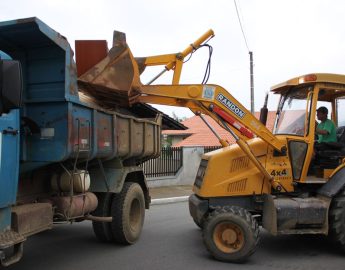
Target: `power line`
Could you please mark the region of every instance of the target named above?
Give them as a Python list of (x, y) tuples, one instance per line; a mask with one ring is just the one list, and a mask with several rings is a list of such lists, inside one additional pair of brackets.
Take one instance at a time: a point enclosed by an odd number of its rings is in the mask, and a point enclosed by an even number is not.
[(238, 19), (243, 36), (245, 43), (246, 46), (249, 53), (250, 59), (250, 101), (251, 113), (254, 113), (254, 81), (253, 62), (253, 52), (249, 50), (249, 48), (246, 36), (242, 25), (237, 5), (236, 0), (234, 0), (234, 2)]
[(244, 30), (242, 26), (242, 24), (239, 14), (237, 5), (236, 0), (234, 0), (234, 3), (238, 19), (240, 26), (243, 36), (248, 52), (249, 50), (250, 52), (249, 47), (247, 41), (247, 40)]

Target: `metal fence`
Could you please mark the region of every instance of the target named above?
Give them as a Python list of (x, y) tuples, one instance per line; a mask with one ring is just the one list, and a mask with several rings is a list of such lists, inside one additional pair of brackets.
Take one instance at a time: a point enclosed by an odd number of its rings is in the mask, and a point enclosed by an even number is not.
[(161, 154), (159, 158), (149, 160), (145, 162), (141, 165), (143, 169), (146, 176), (149, 177), (172, 176), (176, 175), (176, 174), (183, 165), (183, 147), (166, 147), (161, 149)]
[(218, 149), (222, 147), (220, 146), (207, 146), (205, 147), (204, 148), (204, 153), (210, 152)]

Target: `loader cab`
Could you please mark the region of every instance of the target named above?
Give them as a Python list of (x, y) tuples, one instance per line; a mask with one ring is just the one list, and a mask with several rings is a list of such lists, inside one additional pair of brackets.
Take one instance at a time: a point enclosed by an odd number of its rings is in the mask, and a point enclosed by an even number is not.
[[(311, 74), (298, 77), (271, 88), (273, 92), (281, 96), (277, 111), (277, 114), (274, 127), (274, 134), (287, 140), (289, 158), (291, 165), (293, 177), (293, 181), (303, 183), (324, 183), (330, 176), (340, 165), (345, 155), (345, 114), (343, 113), (345, 108), (345, 76), (332, 74)], [(316, 109), (322, 106), (328, 108), (328, 118), (334, 122), (337, 132), (337, 142), (327, 143), (320, 149), (315, 149), (315, 143), (318, 138), (315, 131), (319, 122), (316, 115)]]

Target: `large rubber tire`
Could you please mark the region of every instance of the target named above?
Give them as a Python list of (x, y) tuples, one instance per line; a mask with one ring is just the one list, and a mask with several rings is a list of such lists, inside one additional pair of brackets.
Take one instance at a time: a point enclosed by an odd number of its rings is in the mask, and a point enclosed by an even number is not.
[(204, 223), (203, 234), (203, 238), (205, 246), (214, 258), (221, 261), (239, 263), (244, 261), (255, 252), (259, 239), (259, 227), (257, 222), (247, 210), (236, 206), (227, 206), (225, 207), (220, 207), (214, 210), (207, 218)]
[(145, 215), (145, 204), (144, 195), (142, 190), (139, 184), (131, 182), (125, 182), (122, 190), (119, 194), (115, 194), (112, 202), (111, 209), (111, 214), (113, 218), (113, 222), (111, 224), (112, 232), (115, 242), (122, 244), (132, 244), (136, 242), (139, 238), (141, 233), (144, 221)]
[[(92, 215), (97, 216), (107, 217), (111, 216), (111, 210), (110, 212), (112, 199), (113, 194), (111, 193), (96, 193), (96, 195), (98, 199), (98, 204), (97, 208), (92, 214)], [(92, 224), (94, 232), (97, 238), (98, 239), (103, 242), (111, 242), (113, 239), (111, 224), (108, 222), (97, 222), (93, 221)]]
[(343, 251), (345, 251), (345, 189), (344, 189), (338, 193), (332, 200), (329, 213), (329, 235), (333, 241), (334, 240), (340, 246)]

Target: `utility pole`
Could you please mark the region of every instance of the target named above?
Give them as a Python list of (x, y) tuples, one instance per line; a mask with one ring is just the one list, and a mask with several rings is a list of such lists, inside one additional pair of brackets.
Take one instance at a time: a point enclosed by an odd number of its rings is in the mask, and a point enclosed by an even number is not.
[(253, 65), (253, 52), (251, 51), (249, 51), (250, 61), (250, 87), (251, 103), (251, 113), (254, 114), (254, 83)]

